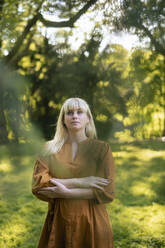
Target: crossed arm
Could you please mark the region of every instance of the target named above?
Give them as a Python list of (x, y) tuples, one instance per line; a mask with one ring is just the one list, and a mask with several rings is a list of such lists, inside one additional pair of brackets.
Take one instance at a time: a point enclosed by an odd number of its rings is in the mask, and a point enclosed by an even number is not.
[(115, 183), (114, 185), (115, 167), (114, 162), (111, 150), (108, 144), (105, 144), (105, 150), (104, 155), (101, 161), (100, 172), (99, 170), (98, 176), (92, 176), (80, 178), (74, 178), (62, 179), (54, 178), (50, 175), (48, 163), (45, 159), (45, 161), (39, 157), (36, 162), (33, 175), (32, 188), (32, 192), (40, 199), (45, 201), (49, 201), (55, 198), (78, 199), (94, 199), (96, 203), (107, 203), (114, 200), (115, 194)]
[(42, 187), (38, 192), (38, 194), (40, 194), (49, 198), (57, 198), (76, 199), (91, 199), (95, 198), (92, 188), (96, 188), (102, 190), (104, 190), (104, 186), (108, 186), (109, 180), (104, 178), (91, 176), (91, 177), (78, 178), (64, 179), (59, 179), (53, 178), (48, 181), (54, 185), (53, 187)]

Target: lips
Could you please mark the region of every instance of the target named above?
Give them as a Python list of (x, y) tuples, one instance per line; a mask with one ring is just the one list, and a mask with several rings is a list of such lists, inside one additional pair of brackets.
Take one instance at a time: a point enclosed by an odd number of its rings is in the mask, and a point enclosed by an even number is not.
[(72, 124), (76, 124), (80, 122), (72, 122)]

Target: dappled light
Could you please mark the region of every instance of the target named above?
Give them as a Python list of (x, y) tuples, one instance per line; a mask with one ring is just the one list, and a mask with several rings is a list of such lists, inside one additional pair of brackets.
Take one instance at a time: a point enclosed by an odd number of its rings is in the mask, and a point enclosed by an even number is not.
[[(112, 225), (115, 232), (116, 247), (122, 247), (120, 246), (131, 248), (154, 247), (164, 247), (165, 244), (164, 237), (165, 220), (164, 216), (165, 209), (164, 202), (165, 188), (164, 186), (165, 170), (164, 164), (165, 154), (164, 150), (161, 151), (161, 143), (157, 142), (149, 143), (140, 148), (140, 143), (137, 147), (136, 144), (131, 145), (121, 144), (119, 150), (114, 149), (114, 154), (117, 167), (116, 168), (116, 199), (112, 204), (108, 205), (109, 214), (112, 221)], [(152, 150), (152, 144), (157, 146), (158, 151)], [(146, 148), (149, 144), (150, 149)], [(159, 186), (161, 182), (162, 186)], [(153, 164), (154, 159), (155, 163)]]
[(12, 171), (13, 167), (12, 169), (12, 165), (11, 165), (9, 160), (4, 161), (2, 160), (1, 159), (0, 166), (0, 173), (5, 172), (5, 173), (8, 172)]
[[(140, 144), (122, 144), (112, 143), (111, 145), (115, 160), (116, 168), (116, 197), (114, 201), (107, 205), (108, 211), (112, 224), (114, 235), (115, 247), (120, 248), (122, 246), (125, 248), (150, 248), (161, 247), (165, 244), (164, 235), (165, 221), (164, 214), (165, 210), (164, 201), (164, 187), (159, 184), (163, 185), (165, 176), (164, 163), (165, 153), (161, 148), (161, 143), (150, 142), (145, 146), (144, 144), (140, 149)], [(35, 159), (35, 155), (24, 155), (20, 156), (12, 154), (9, 159), (4, 160), (5, 165), (2, 174), (0, 187), (1, 195), (0, 204), (4, 217), (0, 223), (0, 227), (2, 231), (0, 241), (1, 247), (13, 248), (13, 243), (15, 247), (21, 247), (32, 248), (36, 246), (45, 216), (47, 208), (47, 204), (38, 201), (31, 193), (31, 177)], [(157, 151), (152, 149), (152, 145), (157, 147)], [(150, 145), (150, 149), (146, 148)], [(5, 156), (8, 157), (8, 152)]]
[(139, 195), (143, 196), (141, 197), (145, 196), (151, 198), (155, 196), (156, 196), (155, 192), (150, 189), (150, 185), (147, 184), (147, 181), (146, 183), (138, 181), (135, 181), (133, 185), (130, 190), (130, 194), (131, 192), (135, 197)]
[[(88, 103), (92, 113), (96, 127), (98, 139), (109, 143), (113, 153), (116, 167), (115, 184), (116, 199), (107, 206), (114, 236), (114, 248), (165, 248), (165, 238), (164, 234), (165, 226), (165, 79), (164, 14), (163, 1), (140, 1), (125, 0), (119, 1), (93, 0), (83, 1), (77, 0), (73, 1), (31, 0), (16, 1), (1, 1), (0, 8), (0, 211), (1, 215), (0, 222), (0, 248), (32, 248), (37, 247), (37, 242), (39, 238), (47, 209), (45, 202), (37, 200), (31, 193), (32, 175), (35, 159), (42, 153), (45, 142), (53, 139), (56, 129), (60, 110), (65, 100), (72, 97), (80, 97)], [(68, 175), (57, 162), (57, 175)], [(125, 49), (123, 36), (128, 38), (127, 43), (133, 45), (130, 50)], [(85, 156), (84, 162), (90, 166), (90, 157)], [(138, 42), (133, 44), (133, 38), (133, 34)]]

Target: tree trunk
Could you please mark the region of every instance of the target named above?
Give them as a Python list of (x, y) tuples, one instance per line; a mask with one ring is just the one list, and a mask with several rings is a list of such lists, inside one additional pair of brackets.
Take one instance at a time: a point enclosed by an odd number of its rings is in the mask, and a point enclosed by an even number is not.
[(162, 87), (163, 102), (164, 114), (164, 126), (163, 124), (164, 128), (163, 126), (162, 138), (163, 137), (165, 136), (165, 56), (164, 59), (164, 66), (163, 75), (164, 81)]
[(6, 126), (7, 128), (6, 118), (4, 112), (3, 96), (3, 88), (1, 84), (0, 93), (0, 145), (4, 144), (8, 144), (9, 142), (8, 136), (8, 132)]
[[(2, 18), (2, 13), (4, 2), (4, 0), (0, 0), (0, 21)], [(2, 55), (2, 38), (0, 33), (0, 58)]]
[(165, 107), (164, 110), (164, 129), (163, 127), (162, 137), (164, 137), (165, 135)]
[(4, 109), (0, 108), (0, 120), (1, 118), (0, 125), (0, 145), (4, 144), (8, 144), (9, 142), (8, 137), (8, 133), (6, 127), (6, 122), (3, 110)]

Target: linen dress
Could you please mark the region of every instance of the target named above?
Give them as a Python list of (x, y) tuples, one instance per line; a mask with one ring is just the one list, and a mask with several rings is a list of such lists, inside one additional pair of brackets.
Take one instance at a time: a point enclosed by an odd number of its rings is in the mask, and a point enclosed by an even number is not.
[[(87, 138), (87, 139), (78, 143), (78, 149), (75, 158), (72, 158), (72, 143), (65, 143), (59, 152), (45, 157), (38, 154), (35, 164), (32, 181), (32, 193), (41, 200), (48, 202), (48, 211), (39, 241), (38, 248), (113, 248), (113, 235), (112, 228), (106, 208), (105, 203), (111, 202), (114, 198), (115, 194), (114, 178), (115, 174), (115, 167), (111, 149), (109, 144), (103, 141), (97, 139)], [(110, 179), (109, 180), (109, 184), (104, 187), (104, 191), (92, 187), (95, 198), (86, 200), (72, 199), (60, 199), (62, 198), (51, 199), (36, 192), (41, 188), (48, 186), (55, 186), (48, 181), (52, 178), (58, 178), (62, 179), (67, 178), (76, 178), (87, 177), (90, 176), (96, 176)]]

